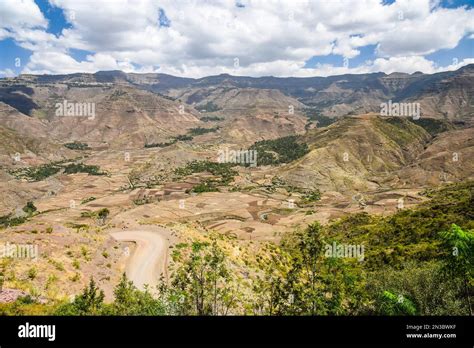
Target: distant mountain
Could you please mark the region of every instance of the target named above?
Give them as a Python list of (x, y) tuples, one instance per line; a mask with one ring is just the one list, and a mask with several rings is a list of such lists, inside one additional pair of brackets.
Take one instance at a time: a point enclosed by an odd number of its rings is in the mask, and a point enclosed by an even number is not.
[[(331, 117), (370, 112), (379, 112), (381, 103), (390, 101), (397, 102), (420, 102), (423, 117), (448, 119), (458, 121), (470, 121), (474, 111), (474, 65), (470, 64), (454, 71), (431, 74), (416, 72), (412, 74), (394, 73), (388, 75), (384, 73), (352, 74), (324, 77), (293, 78), (261, 77), (257, 78), (224, 74), (196, 79), (177, 77), (165, 74), (146, 74), (126, 73), (119, 71), (100, 71), (94, 74), (44, 75), (25, 75), (12, 79), (0, 79), (0, 100), (17, 108), (23, 112), (37, 107), (34, 102), (26, 97), (32, 93), (27, 83), (35, 83), (41, 85), (63, 83), (69, 86), (84, 86), (98, 84), (125, 84), (170, 96), (181, 97), (188, 103), (198, 103), (205, 99), (198, 96), (211, 88), (214, 94), (220, 90), (224, 92), (226, 88), (239, 88), (268, 89), (277, 90), (289, 97), (293, 97), (306, 106), (313, 108), (322, 115)], [(19, 88), (23, 89), (21, 93), (16, 93)]]
[[(369, 113), (380, 113), (380, 104), (389, 102), (420, 103), (422, 119), (436, 118), (467, 126), (473, 125), (474, 105), (474, 65), (468, 65), (456, 71), (433, 74), (380, 73), (303, 78), (249, 77), (224, 74), (197, 79), (182, 78), (164, 74), (138, 74), (119, 71), (100, 71), (94, 74), (81, 73), (65, 75), (21, 75), (15, 78), (0, 79), (0, 101), (22, 114), (33, 118), (37, 124), (36, 133), (47, 133), (53, 142), (60, 143), (78, 141), (99, 147), (134, 148), (153, 143), (167, 143), (177, 136), (187, 136), (194, 132), (194, 142), (226, 143), (245, 146), (256, 141), (303, 133), (315, 125), (309, 123), (308, 115), (315, 123), (321, 121), (321, 116), (334, 118)], [(66, 102), (77, 103), (93, 103), (98, 117), (91, 119), (84, 117), (56, 117), (56, 104)], [(8, 126), (5, 119), (0, 119), (0, 126)], [(204, 128), (213, 128), (208, 133)]]
[[(65, 143), (77, 141), (87, 143), (94, 147), (142, 147), (147, 143), (164, 142), (177, 135), (186, 133), (186, 130), (204, 123), (198, 119), (199, 113), (191, 107), (167, 97), (148, 91), (135, 88), (128, 83), (122, 84), (118, 83), (108, 84), (99, 83), (90, 79), (91, 75), (74, 74), (66, 77), (42, 78), (24, 82), (24, 85), (12, 85), (4, 89), (3, 102), (19, 114), (19, 110), (23, 110), (28, 116), (14, 118), (6, 116), (0, 111), (0, 125), (8, 126), (25, 118), (30, 120), (31, 128), (30, 135), (47, 134), (50, 140), (59, 143)], [(73, 116), (69, 117), (66, 113), (57, 115), (58, 105), (64, 110), (73, 103), (93, 106), (94, 116)], [(23, 89), (30, 93), (22, 93)]]

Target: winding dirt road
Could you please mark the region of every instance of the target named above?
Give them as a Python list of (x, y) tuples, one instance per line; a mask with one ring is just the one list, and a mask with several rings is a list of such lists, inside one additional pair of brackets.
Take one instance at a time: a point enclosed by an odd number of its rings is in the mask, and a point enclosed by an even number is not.
[(126, 275), (134, 284), (138, 288), (143, 290), (146, 283), (150, 286), (150, 291), (157, 285), (160, 274), (165, 274), (166, 266), (168, 243), (160, 232), (166, 232), (164, 228), (157, 227), (154, 231), (132, 230), (112, 232), (111, 236), (118, 241), (131, 242), (135, 242), (136, 246), (135, 250), (128, 260), (126, 267)]

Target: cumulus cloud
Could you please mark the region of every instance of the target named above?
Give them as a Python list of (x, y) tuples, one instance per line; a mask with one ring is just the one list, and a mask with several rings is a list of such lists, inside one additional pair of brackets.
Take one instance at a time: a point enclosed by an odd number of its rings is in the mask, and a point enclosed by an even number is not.
[(6, 70), (0, 70), (0, 76), (5, 77), (11, 77), (15, 76), (15, 74), (13, 70), (9, 69), (4, 69)]
[(1, 27), (14, 31), (21, 28), (30, 28), (39, 27), (46, 28), (47, 22), (40, 10), (33, 0), (2, 0), (0, 3), (0, 19)]
[[(24, 72), (45, 73), (93, 72), (99, 70), (121, 69), (125, 71), (162, 72), (183, 76), (198, 77), (222, 73), (257, 76), (269, 75), (282, 76), (303, 76), (382, 71), (389, 73), (393, 71), (411, 72), (419, 70), (428, 73), (443, 69), (423, 56), (442, 49), (453, 49), (462, 38), (472, 36), (474, 32), (473, 10), (463, 7), (452, 9), (441, 8), (439, 3), (428, 0), (401, 0), (385, 5), (380, 0), (309, 1), (251, 0), (236, 2), (232, 0), (197, 1), (193, 0), (136, 0), (131, 3), (126, 0), (106, 0), (93, 4), (87, 0), (50, 0), (51, 5), (61, 9), (70, 25), (57, 36), (46, 32), (47, 22), (33, 0), (5, 0), (0, 3), (0, 12), (8, 18), (0, 23), (0, 38), (11, 37), (21, 46), (33, 52)], [(306, 61), (313, 57), (334, 54), (350, 59), (360, 56), (362, 46), (375, 45), (377, 58), (357, 66), (319, 65), (311, 69), (305, 68)], [(78, 49), (93, 52), (82, 61), (75, 60), (70, 49)], [(167, 25), (162, 24), (164, 15)], [(11, 20), (17, 15), (19, 20)]]

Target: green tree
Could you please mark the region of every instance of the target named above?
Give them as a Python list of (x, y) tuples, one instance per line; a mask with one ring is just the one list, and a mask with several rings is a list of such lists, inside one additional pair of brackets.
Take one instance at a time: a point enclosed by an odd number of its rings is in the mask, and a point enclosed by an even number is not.
[[(289, 272), (290, 282), (295, 289), (293, 296), (290, 297), (294, 303), (302, 308), (303, 312), (312, 315), (316, 315), (318, 305), (321, 301), (321, 293), (318, 288), (318, 280), (320, 269), (320, 260), (323, 244), (321, 237), (321, 225), (316, 222), (309, 226), (303, 231), (297, 233), (296, 251), (293, 258), (293, 269)], [(304, 283), (298, 285), (299, 281)]]
[(110, 211), (106, 208), (101, 208), (97, 213), (97, 220), (98, 220), (100, 224), (104, 224), (106, 220), (110, 213)]
[(366, 292), (372, 303), (360, 313), (366, 315), (381, 314), (378, 310), (380, 306), (380, 296), (386, 289), (395, 294), (403, 294), (404, 297), (410, 299), (416, 307), (417, 311), (417, 315), (465, 315), (469, 313), (466, 302), (459, 298), (459, 293), (462, 288), (462, 284), (458, 282), (453, 282), (440, 271), (443, 265), (437, 261), (422, 262), (413, 260), (402, 264), (401, 268), (397, 268), (386, 266), (368, 274), (367, 280)]
[(129, 281), (124, 273), (122, 276), (120, 281), (114, 289), (114, 293), (115, 299), (110, 309), (111, 313), (109, 314), (118, 315), (162, 315), (166, 314), (162, 303), (153, 297), (150, 292), (138, 290), (133, 284), (133, 282)]
[(225, 253), (218, 244), (216, 236), (211, 236), (211, 241), (194, 241), (190, 244), (185, 243), (177, 244), (172, 254), (173, 262), (178, 266), (174, 271), (170, 287), (162, 286), (162, 290), (168, 294), (168, 298), (173, 300), (180, 314), (199, 315), (223, 315), (228, 314), (231, 309), (235, 307), (237, 293), (233, 286), (233, 274), (229, 271)]
[(101, 315), (104, 308), (104, 298), (105, 296), (103, 290), (99, 289), (96, 284), (92, 277), (90, 279), (89, 285), (83, 290), (82, 294), (76, 296), (72, 302), (64, 305), (59, 308), (57, 312), (58, 315)]
[(460, 227), (455, 224), (452, 224), (451, 228), (447, 231), (440, 232), (440, 236), (443, 242), (444, 247), (448, 250), (447, 256), (444, 261), (443, 272), (454, 281), (458, 281), (462, 283), (463, 287), (463, 297), (467, 303), (471, 316), (473, 312), (470, 295), (474, 281), (474, 231), (463, 231)]
[(295, 232), (289, 235), (283, 240), (277, 253), (271, 257), (268, 264), (264, 267), (265, 277), (257, 279), (255, 290), (260, 296), (266, 299), (266, 313), (270, 315), (310, 315), (323, 314), (323, 297), (321, 271), (322, 263), (321, 259), (322, 253), (321, 227), (318, 223), (314, 223), (304, 230)]
[[(265, 277), (257, 280), (255, 290), (259, 297), (267, 299), (266, 303), (267, 314), (274, 315), (339, 315), (352, 313), (359, 307), (364, 307), (368, 299), (364, 292), (364, 272), (360, 265), (354, 265), (340, 259), (326, 258), (323, 254), (323, 227), (318, 223), (314, 223), (305, 229), (288, 235), (282, 242), (278, 254), (271, 258), (269, 265), (265, 267)], [(258, 304), (262, 307), (262, 301)]]

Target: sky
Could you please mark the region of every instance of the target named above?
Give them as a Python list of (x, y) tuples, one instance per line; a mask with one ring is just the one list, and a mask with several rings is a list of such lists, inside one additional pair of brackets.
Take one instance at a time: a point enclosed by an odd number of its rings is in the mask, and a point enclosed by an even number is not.
[(0, 77), (9, 77), (24, 73), (43, 74), (93, 73), (102, 70), (121, 70), (127, 72), (147, 73), (154, 72), (194, 78), (225, 73), (244, 76), (293, 76), (300, 77), (381, 72), (432, 73), (456, 69), (474, 62), (474, 0), (237, 0), (0, 0)]

